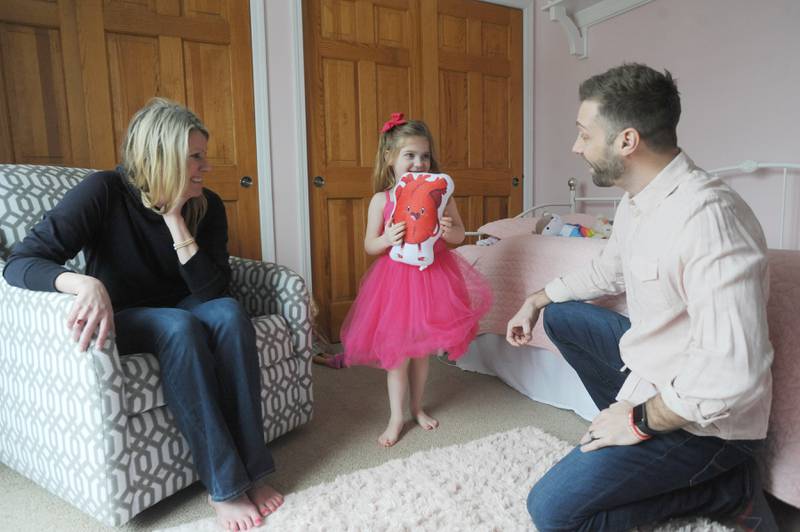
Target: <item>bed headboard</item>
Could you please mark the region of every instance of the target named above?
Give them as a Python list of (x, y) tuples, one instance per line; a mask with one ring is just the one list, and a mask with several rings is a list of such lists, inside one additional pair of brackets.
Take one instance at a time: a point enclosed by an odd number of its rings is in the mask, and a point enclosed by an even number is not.
[[(771, 224), (772, 232), (765, 228), (770, 246), (782, 249), (787, 248), (787, 226), (788, 210), (790, 206), (790, 196), (794, 196), (799, 201), (794, 179), (800, 179), (800, 164), (794, 163), (768, 162), (761, 162), (753, 160), (745, 160), (737, 164), (708, 170), (709, 174), (719, 176), (736, 188), (728, 178), (753, 174), (760, 170), (766, 170), (769, 174), (765, 178), (774, 181), (779, 178), (779, 201), (772, 204), (780, 203), (778, 223)], [(532, 206), (514, 217), (532, 216), (547, 209), (556, 208), (562, 208), (567, 209), (571, 212), (576, 212), (585, 205), (598, 203), (611, 205), (615, 211), (621, 197), (579, 196), (577, 192), (577, 178), (568, 178), (567, 183), (569, 191), (569, 201), (564, 203), (545, 203)], [(745, 200), (750, 204), (760, 221), (765, 225), (765, 221), (761, 218), (767, 212), (762, 212), (760, 217), (758, 210), (746, 196), (742, 194)], [(792, 235), (797, 241), (790, 248), (800, 248), (800, 235)], [(800, 220), (788, 220), (794, 226), (800, 225)], [(476, 232), (467, 232), (467, 236), (481, 236)], [(774, 217), (775, 212), (772, 208), (770, 215)]]

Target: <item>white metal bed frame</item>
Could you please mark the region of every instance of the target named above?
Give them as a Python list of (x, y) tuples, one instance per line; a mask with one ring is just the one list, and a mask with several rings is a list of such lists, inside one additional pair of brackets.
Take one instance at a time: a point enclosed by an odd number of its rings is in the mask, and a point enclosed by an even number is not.
[[(752, 160), (745, 160), (736, 165), (717, 168), (709, 171), (708, 174), (717, 176), (731, 173), (748, 174), (760, 169), (782, 169), (782, 201), (780, 217), (779, 247), (783, 248), (784, 242), (786, 212), (787, 206), (787, 193), (789, 170), (800, 170), (800, 164), (789, 163), (760, 162)], [(570, 193), (569, 203), (550, 203), (534, 205), (513, 217), (519, 218), (529, 215), (534, 215), (537, 211), (548, 208), (557, 207), (569, 208), (571, 213), (576, 212), (578, 203), (613, 203), (615, 212), (621, 197), (594, 197), (577, 195), (577, 178), (569, 178), (567, 182)], [(481, 232), (465, 232), (466, 236), (482, 237)]]

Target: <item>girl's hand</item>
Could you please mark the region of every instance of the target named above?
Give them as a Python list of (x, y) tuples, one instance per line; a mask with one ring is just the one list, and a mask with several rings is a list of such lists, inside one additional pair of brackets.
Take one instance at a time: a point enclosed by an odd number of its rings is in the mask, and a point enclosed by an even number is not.
[(93, 336), (97, 332), (96, 347), (101, 348), (104, 344), (109, 334), (114, 331), (114, 319), (113, 310), (108, 292), (101, 281), (90, 276), (81, 275), (80, 278), (76, 278), (74, 286), (76, 297), (67, 319), (67, 328), (72, 331), (72, 339), (79, 344), (80, 351), (86, 351)]
[(402, 244), (405, 232), (406, 222), (401, 222), (393, 224), (389, 221), (385, 226), (383, 237), (384, 241), (387, 245), (389, 247)]
[(444, 237), (453, 226), (453, 218), (449, 216), (443, 216), (440, 218), (441, 236)]

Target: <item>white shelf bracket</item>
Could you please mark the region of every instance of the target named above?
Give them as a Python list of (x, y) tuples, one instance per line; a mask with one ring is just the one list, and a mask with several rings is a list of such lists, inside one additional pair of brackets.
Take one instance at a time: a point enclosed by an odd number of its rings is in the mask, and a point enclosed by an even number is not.
[(565, 32), (568, 42), (571, 55), (575, 55), (580, 59), (585, 59), (588, 55), (588, 33), (585, 28), (579, 28), (572, 19), (568, 16), (564, 6), (557, 5), (549, 7), (549, 16), (551, 21), (555, 21), (559, 23)]
[(592, 26), (648, 3), (653, 0), (542, 0), (544, 4), (541, 9), (549, 12), (549, 20), (558, 22), (566, 34), (571, 54), (581, 59), (588, 57), (588, 30)]

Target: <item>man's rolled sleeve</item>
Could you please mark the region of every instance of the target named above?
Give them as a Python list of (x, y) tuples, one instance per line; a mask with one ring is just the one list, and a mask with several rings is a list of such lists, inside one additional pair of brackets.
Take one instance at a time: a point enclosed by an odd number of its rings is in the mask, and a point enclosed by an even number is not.
[(561, 277), (559, 277), (548, 283), (544, 288), (545, 293), (552, 302), (557, 303), (574, 300), (574, 298), (571, 292)]
[(682, 397), (673, 385), (674, 381), (669, 386), (662, 389), (661, 394), (663, 400), (667, 407), (672, 411), (683, 418), (704, 427), (718, 420), (729, 417), (730, 413), (729, 407), (725, 401), (720, 399), (706, 399), (700, 398)]

